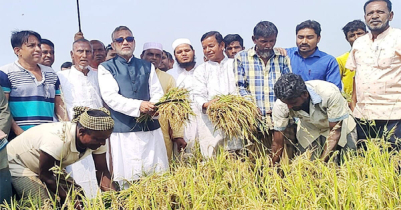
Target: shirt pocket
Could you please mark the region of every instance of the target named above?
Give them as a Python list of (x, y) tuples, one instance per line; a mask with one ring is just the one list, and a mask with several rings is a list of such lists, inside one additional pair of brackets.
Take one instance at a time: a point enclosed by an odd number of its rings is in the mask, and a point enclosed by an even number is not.
[(391, 49), (381, 49), (381, 51), (378, 60), (378, 67), (381, 69), (385, 69), (390, 68), (395, 59), (396, 53), (395, 55), (395, 51), (392, 47)]

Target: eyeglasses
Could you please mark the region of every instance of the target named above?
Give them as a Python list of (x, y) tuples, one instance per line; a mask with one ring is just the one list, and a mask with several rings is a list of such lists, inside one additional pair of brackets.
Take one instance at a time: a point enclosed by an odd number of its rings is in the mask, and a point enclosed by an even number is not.
[(128, 37), (122, 38), (124, 37), (118, 37), (120, 38), (116, 38), (114, 41), (118, 43), (123, 43), (125, 39), (127, 42), (133, 42), (134, 41), (134, 37)]

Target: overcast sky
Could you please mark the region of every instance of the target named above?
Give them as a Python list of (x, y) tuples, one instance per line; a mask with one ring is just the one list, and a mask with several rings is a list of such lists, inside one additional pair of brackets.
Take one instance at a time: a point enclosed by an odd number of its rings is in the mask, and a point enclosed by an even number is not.
[[(322, 50), (334, 56), (339, 56), (350, 48), (344, 37), (341, 29), (347, 22), (357, 19), (363, 20), (363, 6), (365, 0), (251, 0), (162, 0), (80, 0), (81, 20), (82, 30), (86, 39), (97, 39), (108, 45), (111, 41), (111, 33), (118, 25), (126, 25), (132, 30), (136, 39), (136, 46), (135, 55), (139, 56), (145, 42), (160, 42), (167, 51), (172, 51), (171, 43), (177, 38), (189, 38), (194, 46), (199, 63), (203, 55), (200, 42), (201, 37), (206, 31), (217, 30), (224, 36), (230, 33), (239, 33), (243, 38), (246, 49), (253, 46), (251, 39), (253, 28), (259, 21), (265, 20), (273, 22), (279, 29), (277, 47), (295, 47), (295, 28), (297, 24), (309, 19), (318, 21), (322, 28), (321, 40), (318, 46)], [(53, 68), (58, 71), (61, 64), (66, 61), (70, 61), (70, 52), (74, 34), (78, 31), (76, 0), (0, 0), (1, 11), (0, 16), (0, 56), (0, 66), (10, 63), (16, 60), (10, 41), (11, 32), (17, 30), (33, 30), (37, 32), (44, 38), (49, 39), (55, 43), (55, 61)], [(401, 28), (401, 0), (393, 0), (394, 21), (390, 22), (391, 27)]]

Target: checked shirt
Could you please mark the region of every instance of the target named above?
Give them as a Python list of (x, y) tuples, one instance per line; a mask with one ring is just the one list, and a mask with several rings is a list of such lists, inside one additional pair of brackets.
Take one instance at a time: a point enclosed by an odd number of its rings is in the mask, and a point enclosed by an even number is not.
[(274, 85), (280, 76), (283, 74), (292, 72), (289, 57), (281, 55), (278, 51), (275, 50), (273, 55), (269, 59), (266, 65), (263, 61), (256, 53), (254, 46), (253, 48), (238, 53), (235, 58), (234, 67), (234, 71), (236, 79), (236, 83), (239, 89), (239, 93), (243, 96), (251, 95), (256, 101), (257, 105), (261, 111), (262, 115), (266, 117), (266, 112), (273, 109), (273, 105), (276, 100), (274, 93)]

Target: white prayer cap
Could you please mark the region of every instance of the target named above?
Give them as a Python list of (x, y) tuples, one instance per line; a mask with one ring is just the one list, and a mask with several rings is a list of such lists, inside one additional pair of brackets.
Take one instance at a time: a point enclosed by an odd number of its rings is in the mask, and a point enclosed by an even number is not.
[(172, 47), (174, 51), (175, 49), (175, 48), (182, 44), (187, 44), (191, 45), (191, 43), (189, 39), (183, 38), (178, 38), (180, 39), (176, 39), (172, 44)]
[(162, 44), (154, 42), (148, 42), (146, 43), (145, 43), (143, 47), (143, 51), (150, 49), (156, 49), (162, 51), (163, 51), (163, 49)]

